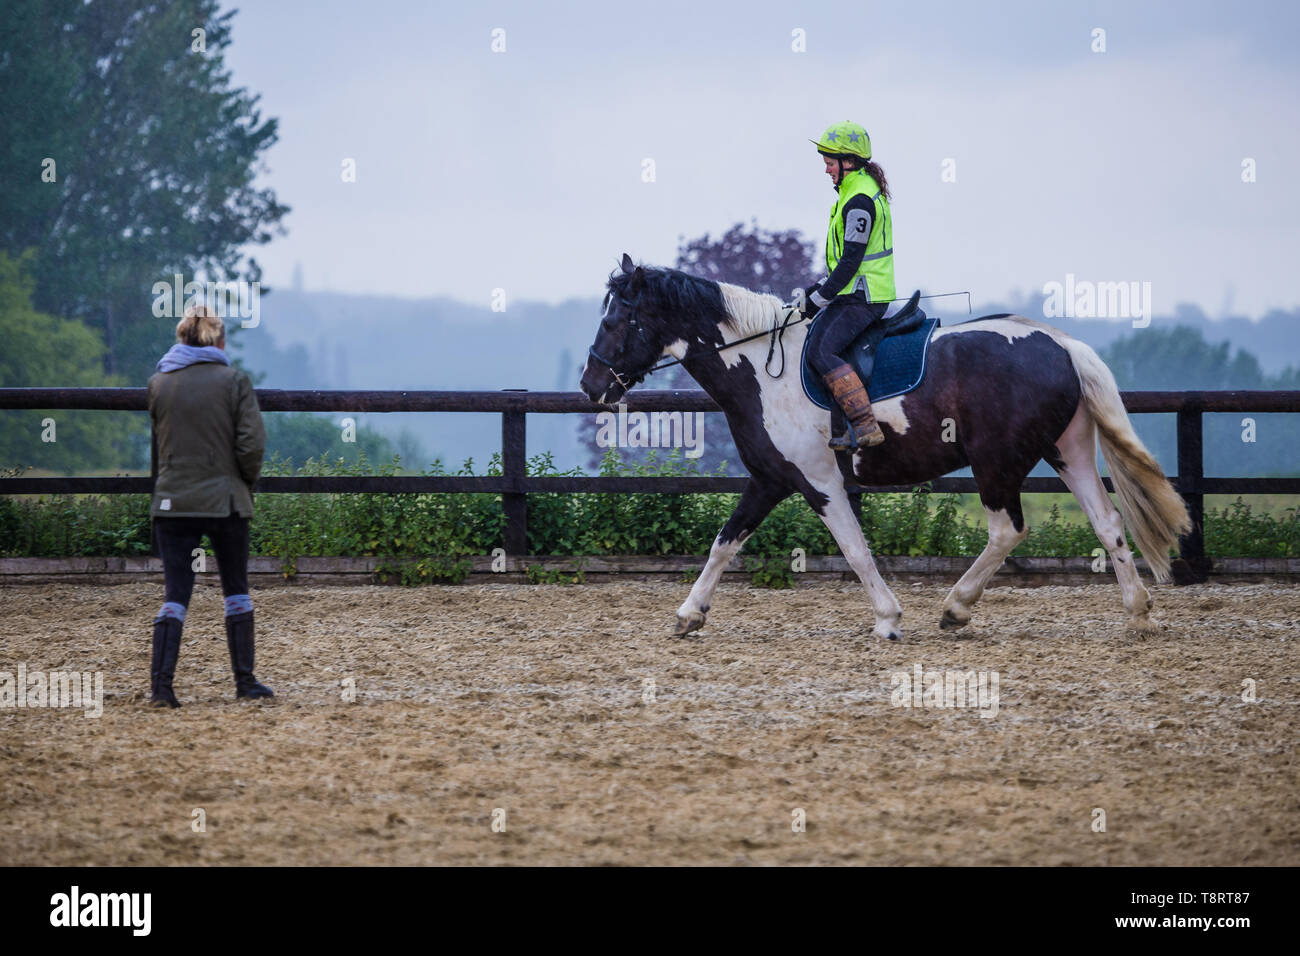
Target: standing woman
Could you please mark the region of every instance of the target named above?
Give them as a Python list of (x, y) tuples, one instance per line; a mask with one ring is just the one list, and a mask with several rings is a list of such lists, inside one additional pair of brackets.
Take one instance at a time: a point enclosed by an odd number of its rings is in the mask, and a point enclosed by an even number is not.
[(880, 444), (885, 437), (874, 417), (864, 383), (843, 355), (856, 337), (873, 322), (880, 320), (895, 297), (890, 191), (882, 169), (871, 160), (871, 145), (864, 127), (846, 121), (830, 126), (815, 143), (838, 195), (832, 207), (825, 249), (828, 276), (804, 292), (801, 311), (806, 316), (823, 309), (810, 333), (808, 357), (834, 399), (829, 446), (838, 451)]
[(176, 329), (177, 343), (163, 356), (148, 383), (148, 405), (156, 442), (156, 479), (151, 508), (156, 546), (165, 567), (165, 601), (154, 622), (151, 674), (151, 702), (156, 706), (180, 707), (172, 687), (183, 626), (194, 583), (193, 553), (206, 533), (215, 551), (225, 602), (225, 626), (238, 698), (273, 697), (273, 692), (254, 678), (254, 617), (247, 581), (249, 523), (253, 510), (251, 488), (259, 476), (264, 455), (265, 431), (251, 382), (245, 373), (232, 367), (225, 353), (225, 323), (210, 309), (200, 306), (188, 308)]

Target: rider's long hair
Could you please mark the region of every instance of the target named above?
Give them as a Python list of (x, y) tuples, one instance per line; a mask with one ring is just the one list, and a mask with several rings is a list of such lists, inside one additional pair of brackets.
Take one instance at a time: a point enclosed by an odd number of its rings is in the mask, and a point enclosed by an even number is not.
[(881, 194), (886, 201), (892, 201), (892, 196), (883, 170), (876, 162), (869, 160), (858, 160), (860, 167), (867, 171), (879, 186), (881, 190)]

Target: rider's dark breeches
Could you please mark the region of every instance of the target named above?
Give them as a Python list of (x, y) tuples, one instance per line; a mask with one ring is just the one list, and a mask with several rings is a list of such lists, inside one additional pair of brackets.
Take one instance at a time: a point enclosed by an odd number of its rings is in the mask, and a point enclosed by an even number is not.
[(819, 375), (826, 375), (845, 362), (844, 354), (855, 338), (872, 323), (879, 320), (887, 311), (888, 303), (867, 303), (857, 295), (837, 296), (818, 317), (810, 333), (808, 352), (810, 363)]

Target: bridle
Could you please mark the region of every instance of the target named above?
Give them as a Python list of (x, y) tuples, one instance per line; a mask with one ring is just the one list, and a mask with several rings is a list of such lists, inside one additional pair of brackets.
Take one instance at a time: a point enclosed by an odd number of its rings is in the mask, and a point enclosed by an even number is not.
[[(719, 353), (723, 350), (766, 336), (771, 336), (765, 369), (772, 378), (779, 378), (783, 374), (785, 365), (783, 338), (786, 328), (808, 320), (807, 315), (791, 321), (798, 310), (794, 305), (783, 305), (784, 320), (773, 325), (772, 329), (729, 342), (705, 352), (697, 353), (701, 356)], [(654, 372), (682, 363), (682, 359), (674, 359), (655, 366), (629, 381), (620, 374), (613, 362), (597, 352), (593, 344), (589, 349), (589, 355), (607, 368), (625, 392)], [(610, 298), (632, 312), (628, 320), (635, 327), (641, 294), (631, 301), (618, 293), (611, 291)], [(774, 376), (769, 368), (777, 345), (781, 345), (781, 369)]]
[[(628, 382), (616, 369), (613, 362), (598, 353), (595, 349), (593, 344), (589, 349), (589, 355), (605, 366), (623, 389), (625, 393), (657, 369), (651, 369)], [(621, 305), (632, 310), (629, 321), (633, 326), (637, 326), (636, 319), (638, 312), (641, 295), (637, 295), (636, 299), (630, 301), (618, 293), (611, 291), (610, 296)]]

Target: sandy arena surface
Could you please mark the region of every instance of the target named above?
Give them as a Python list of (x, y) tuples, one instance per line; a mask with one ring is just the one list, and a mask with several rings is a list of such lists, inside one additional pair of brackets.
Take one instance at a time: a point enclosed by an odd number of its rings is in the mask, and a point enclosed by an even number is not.
[[(0, 669), (103, 671), (105, 710), (98, 720), (69, 709), (0, 709), (0, 841), (7, 864), (1300, 864), (1300, 653), (1300, 596), (1293, 585), (1156, 587), (1155, 632), (1127, 634), (1116, 585), (991, 589), (964, 631), (942, 633), (937, 626), (945, 587), (900, 585), (906, 638), (895, 646), (874, 641), (865, 593), (848, 583), (774, 592), (724, 583), (704, 631), (676, 641), (668, 631), (688, 587), (675, 582), (589, 586), (470, 585), (444, 588), (284, 587), (256, 590), (259, 677), (279, 695), (269, 704), (234, 701), (217, 586), (196, 588), (176, 678), (180, 711), (147, 707), (150, 622), (163, 596), (153, 585), (0, 587)], [(990, 719), (971, 709), (891, 707), (891, 673), (931, 668), (999, 672), (999, 707)], [(1105, 810), (1105, 832), (1093, 832), (1094, 807)], [(1241, 700), (1246, 679), (1255, 680), (1256, 703)], [(505, 810), (505, 833), (492, 830), (495, 809)], [(191, 829), (196, 808), (206, 816), (206, 833)], [(806, 814), (806, 832), (793, 832), (796, 808)], [(348, 678), (355, 681), (355, 702), (343, 700)]]

